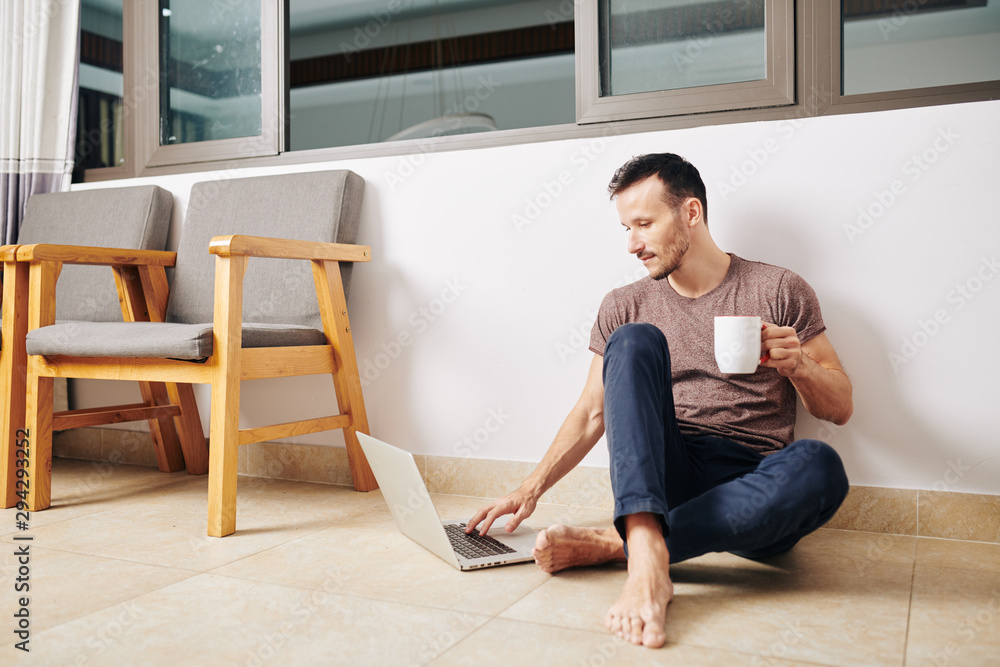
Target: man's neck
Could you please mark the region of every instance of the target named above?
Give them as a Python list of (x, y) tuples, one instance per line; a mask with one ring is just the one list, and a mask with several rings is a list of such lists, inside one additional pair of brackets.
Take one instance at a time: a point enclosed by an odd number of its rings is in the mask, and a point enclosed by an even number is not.
[(669, 284), (679, 295), (689, 298), (697, 298), (714, 289), (724, 280), (729, 270), (731, 262), (731, 257), (716, 246), (713, 241), (698, 248), (693, 243), (679, 267), (667, 277)]

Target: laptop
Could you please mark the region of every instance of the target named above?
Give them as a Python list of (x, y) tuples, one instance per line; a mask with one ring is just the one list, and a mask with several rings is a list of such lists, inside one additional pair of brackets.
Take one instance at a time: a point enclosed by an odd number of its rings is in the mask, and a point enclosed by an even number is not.
[(411, 453), (362, 433), (358, 433), (359, 440), (395, 522), (401, 532), (452, 566), (464, 571), (533, 560), (532, 552), (537, 532), (521, 525), (511, 533), (506, 533), (498, 520), (487, 537), (480, 537), (476, 531), (466, 536), (464, 521), (442, 521), (434, 506)]

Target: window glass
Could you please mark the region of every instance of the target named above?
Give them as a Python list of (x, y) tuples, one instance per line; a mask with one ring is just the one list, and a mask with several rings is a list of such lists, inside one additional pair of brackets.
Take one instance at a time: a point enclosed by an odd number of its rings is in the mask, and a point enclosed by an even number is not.
[(1000, 2), (981, 0), (888, 0), (877, 3), (850, 0), (843, 3), (843, 94), (873, 93), (966, 83), (1000, 80)]
[(124, 164), (123, 127), (123, 112), (122, 37), (123, 31), (122, 0), (84, 0), (81, 5), (81, 25), (78, 116), (74, 180), (81, 180), (82, 170), (118, 166)]
[(261, 64), (261, 4), (257, 1), (208, 3), (204, 0), (160, 0), (160, 146), (221, 139), (259, 136), (262, 131)]
[(574, 3), (568, 0), (362, 0), (350, 3), (318, 3), (311, 0), (290, 0), (290, 148), (296, 150), (569, 123), (575, 120), (573, 20)]
[(766, 61), (765, 0), (609, 0), (599, 3), (599, 30), (600, 96), (612, 96), (761, 80), (767, 77)]

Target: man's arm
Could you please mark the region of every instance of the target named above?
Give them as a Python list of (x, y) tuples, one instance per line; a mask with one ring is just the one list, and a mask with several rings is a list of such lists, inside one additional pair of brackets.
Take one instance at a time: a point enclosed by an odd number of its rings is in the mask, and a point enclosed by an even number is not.
[(602, 374), (604, 358), (595, 354), (592, 361), (583, 393), (565, 420), (549, 449), (534, 471), (517, 490), (481, 509), (468, 521), (467, 532), (471, 532), (479, 523), (484, 521), (480, 534), (485, 535), (496, 519), (507, 514), (513, 514), (506, 524), (506, 532), (512, 532), (525, 519), (532, 514), (541, 495), (576, 466), (593, 447), (604, 433), (603, 408), (604, 391)]
[(762, 349), (771, 356), (762, 366), (774, 368), (782, 375), (790, 379), (809, 413), (816, 417), (841, 425), (846, 424), (853, 412), (852, 385), (825, 333), (821, 333), (802, 345), (794, 329), (790, 327), (780, 327), (767, 323), (762, 335)]

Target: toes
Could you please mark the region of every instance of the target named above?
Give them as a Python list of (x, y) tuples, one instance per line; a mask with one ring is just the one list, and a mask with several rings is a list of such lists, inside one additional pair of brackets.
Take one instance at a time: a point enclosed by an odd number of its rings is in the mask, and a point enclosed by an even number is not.
[(555, 566), (551, 561), (540, 559), (536, 555), (535, 561), (541, 570), (549, 574), (553, 574), (556, 570)]
[(618, 636), (622, 636), (622, 618), (616, 613), (614, 609), (610, 609), (605, 618), (605, 625), (612, 633)]
[(535, 547), (534, 551), (543, 551), (549, 546), (549, 542), (547, 533), (547, 529), (543, 529), (538, 532), (536, 539)]
[(643, 646), (650, 648), (659, 648), (664, 646), (666, 642), (666, 637), (664, 632), (655, 630), (647, 625), (642, 635), (641, 642)]
[(641, 637), (641, 645), (651, 648), (661, 648), (666, 642), (666, 637), (664, 629), (659, 621), (652, 621), (645, 624)]
[(650, 648), (662, 648), (666, 643), (665, 625), (666, 621), (666, 605), (646, 602), (638, 606), (634, 606), (623, 600), (608, 610), (605, 619), (605, 624), (611, 633), (628, 642)]
[(644, 623), (643, 619), (637, 616), (634, 616), (629, 619), (629, 624), (630, 633), (627, 634), (626, 638), (635, 644), (643, 644), (644, 628)]
[(552, 560), (553, 555), (546, 540), (542, 538), (546, 533), (544, 530), (540, 532), (536, 542), (536, 546), (532, 550), (532, 555), (537, 565), (544, 571), (548, 573), (552, 572), (553, 565)]
[(644, 615), (645, 621), (641, 638), (642, 645), (653, 648), (658, 648), (663, 646), (666, 642), (665, 627), (665, 617), (666, 611), (657, 605), (653, 605), (644, 611)]
[(642, 644), (643, 622), (641, 618), (634, 616), (624, 615), (616, 618), (616, 622), (612, 628), (612, 632), (624, 640), (634, 644)]
[(623, 616), (620, 618), (619, 629), (617, 635), (627, 641), (631, 641), (631, 619), (627, 616)]
[(633, 616), (619, 616), (610, 611), (605, 620), (605, 625), (612, 633), (620, 638), (633, 644), (659, 647), (665, 644), (665, 637), (662, 632), (655, 632), (648, 628), (641, 617)]
[(615, 624), (615, 620), (611, 616), (610, 614), (605, 617), (605, 627), (613, 634), (617, 635), (618, 631)]
[(567, 529), (564, 525), (560, 524), (552, 524), (545, 530), (548, 534), (550, 540), (554, 540), (560, 538), (565, 534)]

